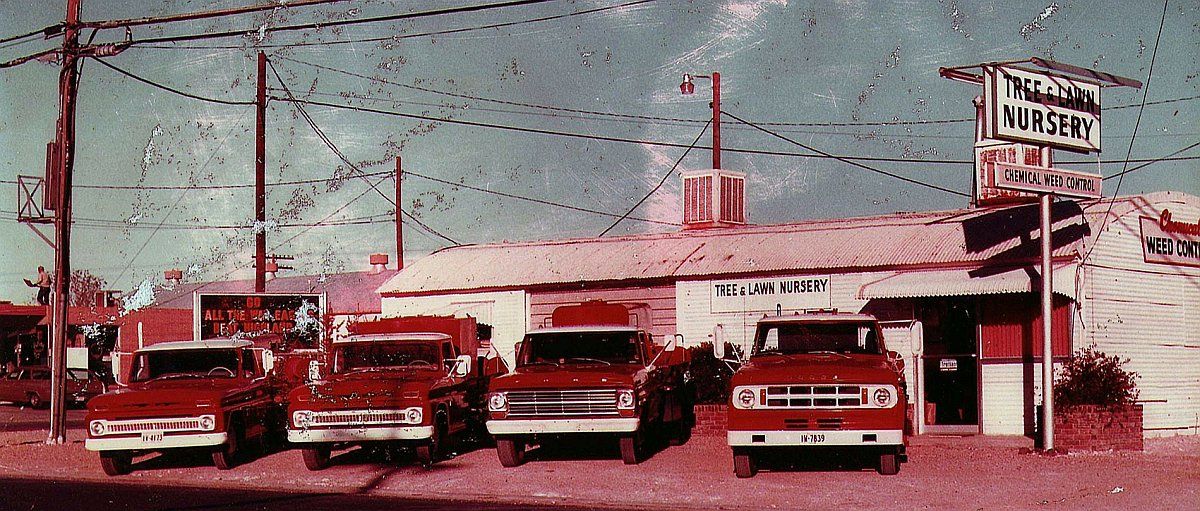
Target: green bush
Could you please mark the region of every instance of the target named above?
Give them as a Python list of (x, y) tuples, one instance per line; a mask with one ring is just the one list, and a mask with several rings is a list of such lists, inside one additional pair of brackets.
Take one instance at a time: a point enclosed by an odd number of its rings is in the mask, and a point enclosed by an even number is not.
[(1093, 345), (1076, 351), (1062, 369), (1055, 383), (1054, 394), (1055, 403), (1064, 407), (1079, 405), (1116, 406), (1134, 404), (1139, 394), (1136, 383), (1139, 376), (1136, 372), (1126, 371), (1122, 366), (1130, 360), (1108, 355), (1100, 351)]
[[(711, 343), (706, 342), (699, 345), (687, 348), (688, 356), (688, 371), (695, 389), (696, 404), (725, 404), (729, 401), (730, 381), (733, 372), (725, 362), (718, 360), (713, 356)], [(726, 353), (730, 353), (728, 344)]]

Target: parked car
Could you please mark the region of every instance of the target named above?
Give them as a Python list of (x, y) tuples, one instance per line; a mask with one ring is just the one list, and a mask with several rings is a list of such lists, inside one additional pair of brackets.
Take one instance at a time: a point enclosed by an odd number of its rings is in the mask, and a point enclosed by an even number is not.
[[(49, 405), (51, 390), (50, 368), (46, 366), (23, 366), (0, 379), (0, 401), (7, 401), (19, 404), (27, 404), (34, 408), (41, 408)], [(71, 405), (84, 405), (92, 398), (106, 391), (108, 386), (94, 373), (86, 369), (78, 368), (69, 368), (67, 372), (66, 387), (66, 404)]]

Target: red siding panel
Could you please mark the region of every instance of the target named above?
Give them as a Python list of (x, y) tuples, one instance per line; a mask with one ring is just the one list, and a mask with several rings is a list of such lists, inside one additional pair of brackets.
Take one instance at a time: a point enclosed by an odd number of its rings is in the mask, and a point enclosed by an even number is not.
[[(1020, 293), (1009, 295), (994, 295), (981, 298), (979, 308), (980, 333), (982, 348), (982, 357), (986, 359), (1042, 357), (1043, 333), (1039, 296), (1034, 293)], [(1064, 297), (1054, 295), (1052, 346), (1054, 356), (1068, 356), (1070, 351), (1073, 303)]]

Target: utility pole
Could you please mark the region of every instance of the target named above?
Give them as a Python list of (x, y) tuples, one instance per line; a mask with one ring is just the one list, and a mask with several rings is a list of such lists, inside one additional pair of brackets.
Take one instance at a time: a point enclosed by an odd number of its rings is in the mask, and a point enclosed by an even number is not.
[(680, 86), (681, 94), (686, 95), (694, 94), (695, 89), (694, 78), (700, 78), (709, 79), (712, 84), (712, 100), (710, 104), (712, 111), (712, 169), (721, 169), (721, 143), (720, 138), (721, 116), (721, 93), (720, 84), (721, 78), (719, 72), (714, 72), (710, 75), (697, 75), (685, 74), (684, 79)]
[(401, 209), (402, 199), (402, 171), (401, 158), (397, 155), (396, 160), (395, 185), (395, 201), (396, 205), (395, 218), (396, 240), (397, 262), (397, 270), (402, 270), (404, 266), (403, 239), (402, 226), (402, 213)]
[(256, 140), (255, 175), (255, 292), (260, 293), (265, 292), (266, 256), (266, 233), (265, 224), (266, 214), (265, 165), (265, 128), (266, 106), (266, 54), (260, 51), (258, 55), (258, 73), (256, 103)]
[(75, 122), (78, 76), (78, 26), (82, 0), (67, 0), (59, 87), (60, 91), (60, 117), (56, 134), (62, 157), (58, 171), (58, 205), (55, 216), (55, 243), (54, 290), (51, 316), (51, 348), (50, 353), (51, 373), (50, 430), (46, 443), (51, 444), (62, 444), (66, 442), (65, 408), (66, 352), (70, 274), (71, 185), (75, 150)]

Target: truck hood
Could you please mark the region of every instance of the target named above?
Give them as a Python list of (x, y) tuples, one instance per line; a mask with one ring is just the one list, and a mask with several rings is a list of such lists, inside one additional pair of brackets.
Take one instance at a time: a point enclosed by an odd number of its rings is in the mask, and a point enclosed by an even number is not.
[(429, 396), (431, 389), (446, 377), (439, 372), (429, 371), (409, 372), (369, 372), (332, 375), (325, 380), (294, 388), (289, 395), (288, 400), (294, 406), (304, 406), (299, 403), (310, 402), (351, 406), (379, 406), (395, 404), (402, 401), (418, 403)]
[(505, 375), (493, 378), (491, 385), (491, 391), (501, 391), (554, 388), (619, 387), (635, 387), (646, 379), (646, 368), (638, 364), (605, 365), (601, 364), (573, 364), (560, 366), (546, 365), (525, 366)]
[(884, 356), (845, 355), (831, 354), (807, 354), (803, 355), (772, 355), (756, 357), (742, 366), (733, 377), (732, 385), (807, 383), (895, 383), (900, 377)]
[(133, 412), (141, 410), (148, 412), (178, 408), (219, 407), (223, 400), (244, 392), (250, 392), (257, 386), (243, 379), (182, 379), (153, 381), (138, 383), (100, 395), (89, 401), (89, 412), (115, 411), (120, 412)]

